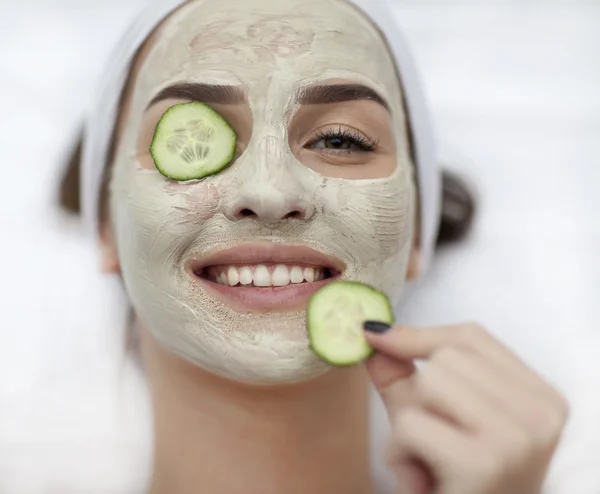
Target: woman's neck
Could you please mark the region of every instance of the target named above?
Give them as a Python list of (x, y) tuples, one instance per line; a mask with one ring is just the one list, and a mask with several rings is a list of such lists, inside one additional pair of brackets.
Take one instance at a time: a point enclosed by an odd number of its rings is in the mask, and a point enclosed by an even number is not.
[(141, 342), (143, 358), (150, 384), (154, 411), (155, 457), (151, 494), (188, 494), (211, 493), (244, 494), (297, 494), (309, 492), (316, 494), (367, 494), (372, 492), (369, 459), (368, 402), (368, 382), (363, 368), (338, 369), (310, 383), (268, 388), (241, 385), (212, 375), (166, 351), (143, 329)]

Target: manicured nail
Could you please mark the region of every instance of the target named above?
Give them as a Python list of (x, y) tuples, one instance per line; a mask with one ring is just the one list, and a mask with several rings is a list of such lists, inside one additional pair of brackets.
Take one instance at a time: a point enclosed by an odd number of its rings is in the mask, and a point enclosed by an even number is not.
[(384, 333), (391, 329), (391, 325), (384, 322), (376, 321), (367, 321), (363, 323), (364, 330), (374, 333), (380, 333), (378, 334)]

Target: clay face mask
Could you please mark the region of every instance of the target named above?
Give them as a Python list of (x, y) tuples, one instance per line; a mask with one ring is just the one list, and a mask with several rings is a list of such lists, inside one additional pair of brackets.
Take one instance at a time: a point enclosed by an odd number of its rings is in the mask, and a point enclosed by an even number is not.
[[(111, 190), (112, 221), (126, 287), (140, 322), (168, 349), (210, 371), (235, 380), (263, 384), (292, 382), (313, 378), (328, 369), (308, 348), (303, 311), (252, 314), (232, 308), (189, 271), (190, 264), (222, 250), (249, 243), (264, 242), (308, 247), (341, 261), (345, 268), (342, 277), (372, 284), (397, 301), (402, 293), (412, 238), (415, 196), (400, 88), (393, 62), (379, 33), (357, 9), (339, 0), (288, 0), (274, 3), (269, 0), (195, 0), (180, 9), (163, 24), (136, 78), (129, 111), (117, 156)], [(252, 136), (236, 161), (221, 173), (199, 182), (179, 183), (169, 181), (156, 170), (143, 166), (137, 145), (145, 109), (162, 89), (181, 82), (227, 85), (243, 88), (252, 117)], [(302, 88), (332, 80), (342, 80), (365, 85), (377, 91), (390, 105), (396, 148), (397, 165), (391, 174), (383, 178), (356, 180), (324, 177), (299, 161), (289, 147), (288, 128), (300, 106), (295, 95)], [(245, 209), (261, 212), (260, 221), (244, 219), (239, 213)], [(293, 221), (284, 217), (293, 210)]]

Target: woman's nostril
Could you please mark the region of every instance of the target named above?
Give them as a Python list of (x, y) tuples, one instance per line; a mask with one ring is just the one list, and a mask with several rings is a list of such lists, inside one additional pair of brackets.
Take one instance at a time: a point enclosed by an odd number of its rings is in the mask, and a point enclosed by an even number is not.
[(238, 217), (244, 218), (247, 217), (253, 217), (257, 216), (255, 212), (250, 209), (246, 208), (243, 209), (238, 212)]
[(299, 211), (293, 211), (285, 215), (284, 219), (301, 219), (305, 216)]

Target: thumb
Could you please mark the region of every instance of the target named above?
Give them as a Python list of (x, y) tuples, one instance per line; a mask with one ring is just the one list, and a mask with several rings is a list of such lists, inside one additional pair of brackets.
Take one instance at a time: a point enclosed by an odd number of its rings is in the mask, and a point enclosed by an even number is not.
[[(375, 387), (381, 396), (391, 420), (398, 411), (405, 407), (417, 404), (417, 396), (414, 390), (413, 377), (417, 371), (415, 363), (410, 359), (401, 359), (382, 353), (376, 353), (366, 363), (367, 370)], [(435, 484), (427, 467), (416, 458), (396, 458), (396, 449), (393, 439), (388, 446), (388, 462), (396, 465), (394, 469), (397, 473), (400, 486), (404, 487), (406, 494), (425, 494), (431, 492)], [(365, 323), (367, 341), (374, 343), (375, 335), (369, 336), (375, 327), (375, 334), (387, 332), (387, 328), (380, 324)]]
[(412, 362), (399, 361), (393, 358), (383, 354), (376, 354), (368, 360), (365, 365), (376, 390), (380, 395), (390, 416), (400, 409), (416, 402), (412, 388), (412, 377), (416, 371), (415, 366)]
[[(416, 402), (412, 377), (416, 371), (416, 366), (411, 359), (400, 359), (387, 354), (378, 352), (373, 355), (366, 363), (367, 370), (376, 389), (381, 396), (387, 409), (389, 415), (393, 415), (399, 409)], [(365, 325), (365, 336), (369, 342), (381, 335), (371, 334), (374, 328), (380, 327), (380, 323), (367, 322)]]
[(366, 361), (366, 366), (372, 381), (377, 390), (381, 393), (385, 393), (389, 387), (399, 381), (403, 381), (413, 375), (416, 371), (415, 364), (409, 360), (399, 360), (382, 353), (375, 353), (371, 358)]

